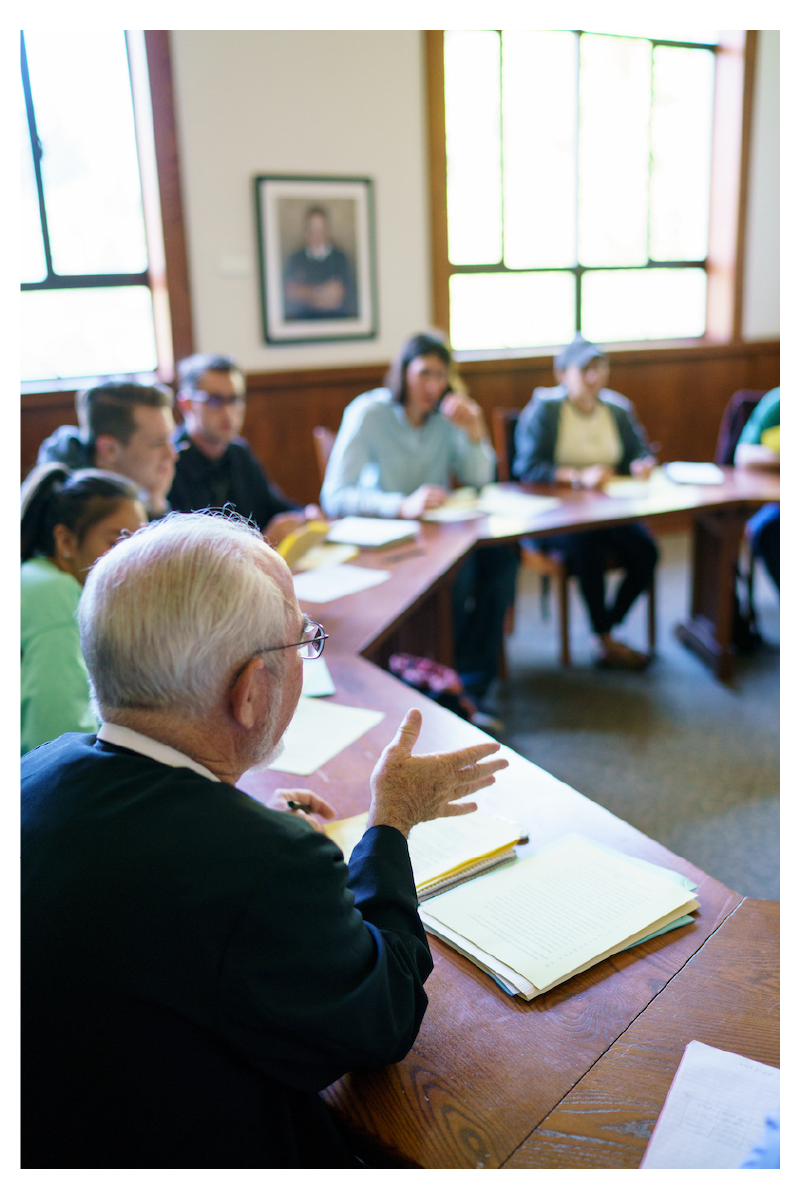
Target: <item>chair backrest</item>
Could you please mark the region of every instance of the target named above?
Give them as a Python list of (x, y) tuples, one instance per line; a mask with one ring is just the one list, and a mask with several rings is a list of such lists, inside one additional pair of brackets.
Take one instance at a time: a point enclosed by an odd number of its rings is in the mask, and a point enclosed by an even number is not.
[(767, 389), (743, 389), (735, 392), (727, 404), (723, 414), (713, 462), (720, 466), (733, 466), (736, 446), (748, 419)]
[(493, 440), (497, 463), (497, 471), (498, 481), (503, 482), (512, 481), (515, 477), (513, 473), (513, 466), (515, 455), (515, 432), (520, 413), (520, 409), (510, 409), (499, 407), (492, 410), (492, 426)]
[(318, 426), (313, 429), (313, 434), (316, 457), (321, 488), (323, 483), (329, 457), (337, 435), (326, 427)]

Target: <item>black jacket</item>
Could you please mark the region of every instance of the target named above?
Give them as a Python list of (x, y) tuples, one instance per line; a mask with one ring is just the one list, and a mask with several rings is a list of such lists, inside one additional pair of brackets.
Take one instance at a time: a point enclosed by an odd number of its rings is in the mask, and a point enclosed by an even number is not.
[(276, 813), (232, 787), (82, 735), (68, 734), (31, 752), (22, 761), (22, 1168), (133, 1168), (353, 1167), (357, 1164), (316, 1093), (351, 1069), (399, 1061), (413, 1045), (427, 1002), (422, 985), (433, 965), (421, 924), (405, 838), (389, 826), (368, 830), (347, 868), (336, 845), (292, 814)]
[(241, 438), (234, 439), (219, 460), (209, 460), (191, 441), (183, 427), (175, 431), (174, 444), (179, 453), (172, 487), (168, 497), (171, 508), (176, 511), (191, 512), (209, 508), (222, 508), (226, 503), (243, 516), (254, 520), (262, 531), (278, 513), (300, 510), (301, 506), (285, 496), (279, 488), (270, 483), (263, 469), (245, 440)]

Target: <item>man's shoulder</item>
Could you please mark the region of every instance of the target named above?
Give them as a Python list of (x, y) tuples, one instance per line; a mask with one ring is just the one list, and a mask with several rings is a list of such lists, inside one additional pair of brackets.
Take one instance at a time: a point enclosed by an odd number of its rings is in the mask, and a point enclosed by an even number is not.
[(37, 463), (59, 462), (71, 469), (79, 469), (93, 466), (90, 448), (80, 428), (76, 426), (65, 425), (59, 427), (41, 443), (37, 458)]

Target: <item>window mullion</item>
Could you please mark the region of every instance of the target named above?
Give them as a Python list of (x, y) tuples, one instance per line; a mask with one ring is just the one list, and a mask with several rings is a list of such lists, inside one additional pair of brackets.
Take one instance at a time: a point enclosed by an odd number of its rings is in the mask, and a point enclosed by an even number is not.
[(581, 88), (580, 60), (581, 54), (581, 31), (575, 31), (575, 47), (576, 59), (575, 82), (576, 93), (575, 112), (576, 129), (575, 134), (575, 149), (573, 183), (574, 243), (575, 251), (575, 265), (574, 269), (575, 285), (575, 331), (580, 333), (582, 322), (582, 281), (583, 269), (580, 264), (579, 219), (580, 200), (579, 196), (580, 182), (581, 114), (580, 96)]
[(21, 72), (26, 111), (38, 197), (41, 229), (47, 275), (48, 279), (53, 276), (52, 258), (41, 169), (42, 146), (38, 136), (24, 40), (24, 33), (20, 30)]

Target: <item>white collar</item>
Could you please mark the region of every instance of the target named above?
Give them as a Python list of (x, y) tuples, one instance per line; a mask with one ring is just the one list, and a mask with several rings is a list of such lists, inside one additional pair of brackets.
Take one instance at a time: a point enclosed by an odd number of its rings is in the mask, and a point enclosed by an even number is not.
[(182, 767), (190, 769), (202, 776), (215, 782), (219, 782), (218, 777), (205, 767), (199, 764), (180, 751), (127, 727), (112, 723), (103, 723), (97, 735), (99, 740), (128, 749), (171, 767)]

